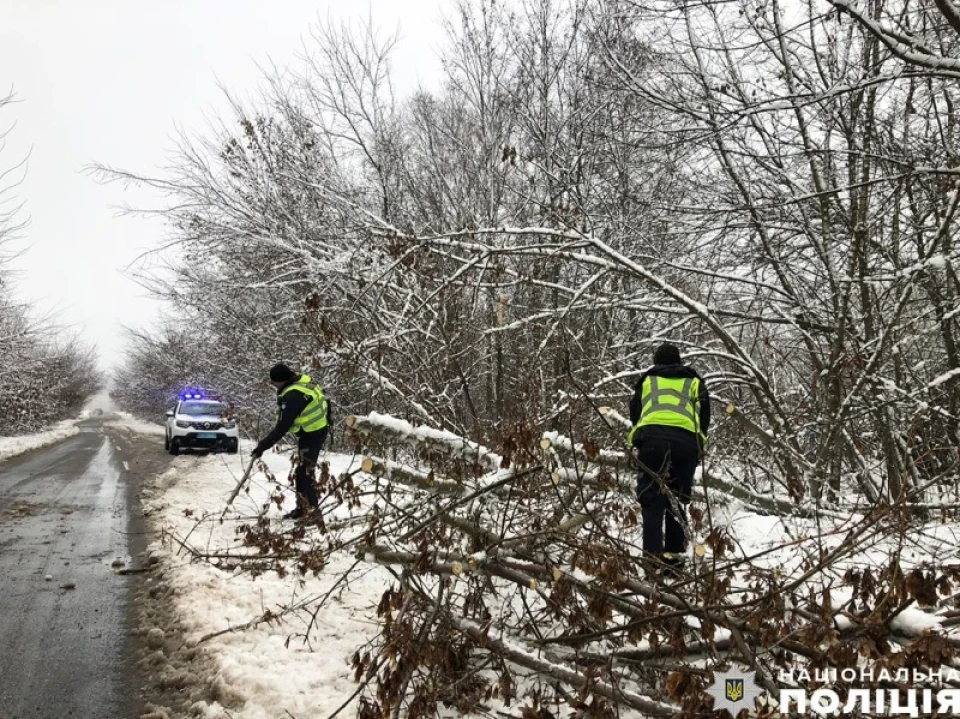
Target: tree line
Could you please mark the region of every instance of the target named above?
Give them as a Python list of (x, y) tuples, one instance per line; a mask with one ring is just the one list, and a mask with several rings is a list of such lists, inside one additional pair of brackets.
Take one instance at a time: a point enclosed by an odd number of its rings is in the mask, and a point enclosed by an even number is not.
[[(14, 243), (26, 226), (17, 192), (26, 168), (25, 158), (0, 171), (0, 436), (10, 436), (37, 431), (54, 422), (76, 416), (88, 398), (101, 387), (101, 377), (93, 349), (63, 330), (52, 316), (38, 316), (16, 298), (12, 285), (15, 278), (12, 261), (15, 256)], [(0, 98), (0, 112), (15, 102), (11, 94)], [(4, 147), (6, 137), (11, 129), (0, 131), (0, 152)]]

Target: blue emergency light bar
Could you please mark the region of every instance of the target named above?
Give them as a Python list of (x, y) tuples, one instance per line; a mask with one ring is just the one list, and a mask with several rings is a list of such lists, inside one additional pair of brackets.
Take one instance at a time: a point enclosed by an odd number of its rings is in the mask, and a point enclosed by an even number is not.
[(197, 391), (189, 391), (181, 394), (181, 400), (189, 400), (194, 399), (199, 400), (204, 398), (203, 394)]

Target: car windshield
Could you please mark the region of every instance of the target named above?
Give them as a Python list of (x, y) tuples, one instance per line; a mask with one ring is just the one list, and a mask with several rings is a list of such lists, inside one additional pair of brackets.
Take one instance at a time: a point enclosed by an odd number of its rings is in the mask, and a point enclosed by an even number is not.
[(179, 414), (194, 416), (219, 416), (226, 410), (226, 406), (220, 402), (206, 401), (185, 401), (180, 403)]

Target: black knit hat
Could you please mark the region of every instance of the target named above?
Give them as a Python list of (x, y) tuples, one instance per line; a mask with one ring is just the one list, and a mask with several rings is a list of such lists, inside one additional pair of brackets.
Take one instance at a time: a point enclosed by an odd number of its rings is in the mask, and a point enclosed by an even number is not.
[(668, 343), (664, 343), (655, 350), (653, 357), (653, 363), (656, 365), (680, 365), (682, 362), (679, 349), (675, 346)]
[(269, 374), (271, 382), (289, 382), (297, 378), (298, 376), (290, 367), (282, 363), (278, 363), (271, 368)]

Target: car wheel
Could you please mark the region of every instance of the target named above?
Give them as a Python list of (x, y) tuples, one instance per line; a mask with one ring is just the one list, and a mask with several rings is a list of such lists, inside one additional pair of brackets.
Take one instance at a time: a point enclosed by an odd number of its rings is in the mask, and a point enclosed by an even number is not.
[(171, 455), (176, 456), (180, 454), (180, 442), (178, 438), (174, 438), (170, 440), (168, 450)]
[(229, 445), (227, 450), (229, 454), (237, 454), (239, 451), (239, 439), (232, 439)]

